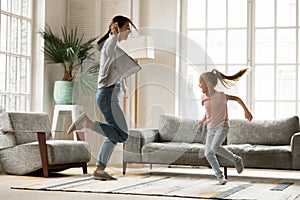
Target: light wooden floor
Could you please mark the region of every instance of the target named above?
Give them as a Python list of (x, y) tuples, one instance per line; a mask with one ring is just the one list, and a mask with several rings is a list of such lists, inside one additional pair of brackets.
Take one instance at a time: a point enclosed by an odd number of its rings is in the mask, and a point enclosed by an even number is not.
[[(83, 199), (91, 200), (95, 199), (116, 200), (174, 200), (179, 198), (166, 197), (143, 196), (112, 194), (86, 193), (60, 192), (35, 191), (27, 190), (17, 190), (9, 188), (12, 186), (27, 184), (34, 181), (41, 180), (41, 181), (46, 179), (42, 177), (26, 176), (15, 176), (2, 174), (0, 177), (0, 199), (18, 200), (20, 199), (41, 200), (39, 199), (47, 200), (61, 198), (66, 200)], [(270, 179), (293, 180), (294, 183), (300, 184), (300, 175), (299, 171), (273, 170), (267, 170), (247, 169), (240, 175), (236, 173), (234, 169), (229, 169), (228, 172), (229, 180), (238, 178), (246, 180), (250, 179), (255, 180), (266, 180)], [(187, 175), (192, 174), (200, 174), (211, 175), (212, 179), (214, 179), (211, 169), (203, 168), (189, 168), (191, 167), (169, 168), (166, 166), (158, 166), (154, 165), (151, 171), (163, 173), (186, 173)], [(145, 173), (150, 171), (148, 166), (144, 167), (132, 165), (128, 170), (128, 174), (141, 173)], [(81, 169), (77, 168), (73, 168), (59, 173), (69, 175), (82, 173)], [(113, 174), (118, 175), (122, 175), (122, 169), (119, 167), (109, 167), (108, 171)], [(90, 166), (87, 173), (92, 174), (95, 166)], [(180, 200), (186, 200), (191, 198), (180, 198)], [(53, 179), (57, 177), (51, 177), (49, 179)]]

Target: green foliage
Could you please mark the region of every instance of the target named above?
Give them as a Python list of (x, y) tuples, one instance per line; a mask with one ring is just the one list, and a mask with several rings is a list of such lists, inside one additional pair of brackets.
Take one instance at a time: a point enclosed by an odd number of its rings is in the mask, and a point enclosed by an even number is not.
[(77, 27), (75, 29), (71, 29), (69, 33), (65, 27), (61, 28), (62, 37), (54, 33), (47, 24), (44, 31), (38, 31), (44, 40), (44, 47), (43, 51), (45, 56), (45, 60), (49, 63), (61, 63), (64, 69), (64, 74), (62, 80), (73, 81), (73, 72), (74, 68), (81, 66), (84, 60), (90, 56), (90, 50), (94, 47), (93, 42), (98, 38), (96, 37), (91, 39), (85, 42), (83, 40), (84, 35), (78, 36)]
[(61, 36), (55, 33), (51, 30), (50, 26), (46, 25), (45, 30), (40, 30), (39, 33), (44, 40), (44, 45), (43, 52), (46, 60), (48, 64), (55, 64), (59, 63), (63, 66), (64, 72), (62, 80), (67, 81), (75, 81), (78, 89), (78, 93), (82, 92), (86, 95), (90, 95), (95, 93), (99, 68), (99, 62), (94, 62), (95, 52), (94, 43), (97, 37), (90, 39), (84, 43), (83, 39), (84, 35), (78, 36), (77, 27), (72, 29), (68, 32), (66, 27), (61, 27)]
[(78, 75), (76, 79), (76, 86), (78, 90), (83, 92), (83, 95), (95, 95), (95, 92), (97, 88), (97, 82), (99, 67), (99, 62), (89, 62), (84, 64), (85, 66), (86, 64), (90, 67), (83, 67), (79, 73), (78, 71)]

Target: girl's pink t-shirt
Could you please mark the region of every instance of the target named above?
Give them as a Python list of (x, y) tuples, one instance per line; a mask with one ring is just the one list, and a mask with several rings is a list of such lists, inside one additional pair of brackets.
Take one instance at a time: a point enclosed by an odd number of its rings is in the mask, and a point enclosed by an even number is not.
[(219, 126), (225, 124), (223, 123), (228, 122), (228, 118), (227, 99), (226, 94), (223, 92), (216, 92), (211, 96), (209, 97), (204, 94), (202, 97), (202, 105), (206, 106), (205, 107), (206, 113), (207, 126), (208, 130), (219, 127)]

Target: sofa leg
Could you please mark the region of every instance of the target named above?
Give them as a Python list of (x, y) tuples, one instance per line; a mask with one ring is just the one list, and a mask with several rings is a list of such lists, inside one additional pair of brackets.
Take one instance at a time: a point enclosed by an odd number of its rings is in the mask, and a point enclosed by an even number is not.
[(123, 175), (127, 174), (126, 173), (127, 163), (123, 161)]
[(224, 176), (226, 180), (227, 178), (227, 167), (224, 167)]
[(87, 165), (86, 164), (82, 167), (83, 173), (83, 174), (87, 174)]

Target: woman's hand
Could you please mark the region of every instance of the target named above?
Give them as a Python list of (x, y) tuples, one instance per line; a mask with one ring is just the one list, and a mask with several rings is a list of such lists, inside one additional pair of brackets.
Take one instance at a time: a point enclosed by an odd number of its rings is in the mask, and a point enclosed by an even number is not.
[(113, 22), (110, 26), (110, 29), (112, 34), (118, 34), (120, 30), (119, 29), (118, 23), (116, 21), (114, 24)]

